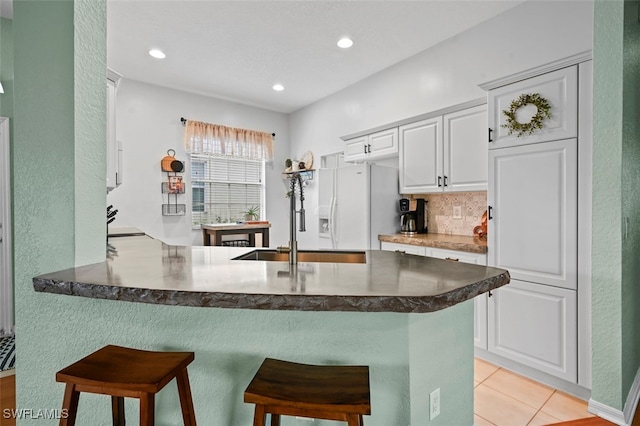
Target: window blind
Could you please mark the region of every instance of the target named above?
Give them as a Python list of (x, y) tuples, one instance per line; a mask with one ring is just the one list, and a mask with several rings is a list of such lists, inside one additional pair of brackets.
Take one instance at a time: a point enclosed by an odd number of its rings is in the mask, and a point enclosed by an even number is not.
[(191, 154), (190, 158), (191, 168), (192, 196), (192, 216), (194, 225), (206, 223), (232, 223), (245, 220), (244, 212), (253, 207), (258, 207), (261, 212), (264, 196), (263, 161), (202, 155), (203, 154)]

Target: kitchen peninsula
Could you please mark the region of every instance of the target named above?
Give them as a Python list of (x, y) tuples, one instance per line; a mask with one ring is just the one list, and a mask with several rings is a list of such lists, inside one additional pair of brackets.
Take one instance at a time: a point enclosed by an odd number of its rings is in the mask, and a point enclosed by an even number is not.
[[(365, 251), (366, 263), (301, 263), (292, 267), (286, 262), (233, 260), (253, 249), (234, 247), (192, 247), (170, 246), (146, 236), (129, 236), (109, 239), (116, 252), (107, 261), (37, 276), (33, 281), (34, 289), (51, 297), (66, 299), (72, 295), (100, 304), (102, 310), (112, 308), (113, 316), (101, 320), (122, 330), (122, 318), (129, 318), (137, 330), (145, 323), (168, 330), (165, 337), (149, 339), (146, 335), (126, 332), (123, 336), (113, 332), (99, 342), (146, 348), (169, 348), (195, 351), (193, 390), (196, 415), (202, 424), (251, 424), (252, 408), (241, 403), (241, 393), (259, 364), (267, 356), (298, 362), (369, 365), (371, 370), (372, 415), (364, 420), (367, 426), (423, 424), (428, 415), (428, 394), (437, 387), (442, 391), (441, 424), (473, 424), (473, 297), (508, 283), (510, 278), (506, 270), (391, 252)], [(171, 394), (164, 405), (159, 403), (157, 417), (179, 415)], [(79, 422), (94, 414), (80, 403)], [(105, 329), (98, 323), (81, 326)]]

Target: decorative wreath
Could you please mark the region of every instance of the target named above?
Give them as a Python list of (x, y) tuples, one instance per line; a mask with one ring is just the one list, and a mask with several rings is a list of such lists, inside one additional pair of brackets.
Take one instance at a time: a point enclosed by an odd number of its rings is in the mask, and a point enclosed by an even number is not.
[[(551, 119), (550, 111), (551, 107), (549, 103), (545, 98), (541, 97), (539, 93), (533, 93), (531, 94), (523, 94), (511, 102), (509, 110), (503, 110), (503, 114), (507, 117), (507, 122), (501, 126), (509, 130), (509, 135), (517, 132), (517, 137), (533, 134), (537, 130), (542, 130), (544, 119)], [(537, 109), (536, 114), (532, 117), (530, 121), (526, 123), (520, 123), (515, 118), (516, 110), (528, 104), (533, 104)]]

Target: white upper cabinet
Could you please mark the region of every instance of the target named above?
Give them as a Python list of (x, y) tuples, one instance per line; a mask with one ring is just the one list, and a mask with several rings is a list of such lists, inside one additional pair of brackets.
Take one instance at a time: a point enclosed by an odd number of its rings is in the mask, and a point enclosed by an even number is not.
[(399, 147), (400, 192), (404, 194), (422, 193), (478, 191), (487, 189), (487, 142), (486, 137), (487, 109), (486, 104), (468, 108), (405, 125), (399, 128), (400, 148)]
[(476, 107), (470, 108), (444, 115), (443, 121), (444, 139), (444, 157), (443, 162), (444, 168), (443, 172), (444, 176), (443, 188), (445, 192), (487, 191), (488, 151), (486, 136), (487, 105), (481, 105)]
[[(572, 66), (491, 90), (488, 95), (489, 109), (488, 113), (489, 125), (489, 149), (500, 148), (577, 137), (577, 93), (578, 89), (577, 66)], [(543, 128), (531, 134), (526, 134), (518, 137), (516, 133), (509, 134), (509, 129), (505, 127), (507, 118), (504, 112), (511, 110), (511, 103), (524, 94), (537, 94), (546, 100), (550, 106), (550, 118), (545, 118), (542, 122)], [(534, 105), (530, 104), (516, 109), (516, 121), (523, 124), (529, 123), (531, 118), (538, 110)]]
[(400, 190), (402, 194), (442, 192), (442, 152), (443, 148), (442, 139), (442, 115), (399, 127), (400, 148), (399, 153)]
[(353, 162), (393, 157), (397, 155), (398, 151), (398, 127), (393, 128), (347, 140), (345, 141), (344, 162)]

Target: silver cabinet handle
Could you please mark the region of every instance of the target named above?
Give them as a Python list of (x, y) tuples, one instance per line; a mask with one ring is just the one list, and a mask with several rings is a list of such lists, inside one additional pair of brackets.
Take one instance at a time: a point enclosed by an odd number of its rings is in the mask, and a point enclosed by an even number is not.
[(456, 261), (456, 262), (460, 260), (457, 258), (446, 257), (445, 260), (450, 261)]

